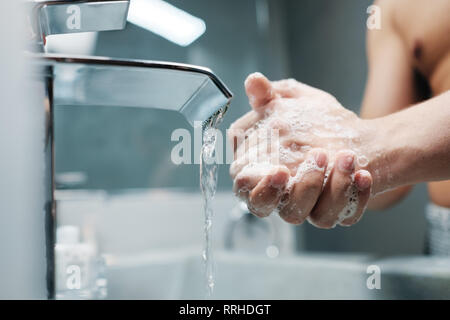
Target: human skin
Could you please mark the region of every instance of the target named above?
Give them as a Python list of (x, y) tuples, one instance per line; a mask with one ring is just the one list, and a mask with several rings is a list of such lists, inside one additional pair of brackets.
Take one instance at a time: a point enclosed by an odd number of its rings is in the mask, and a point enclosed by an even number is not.
[[(338, 101), (329, 94), (291, 79), (272, 82), (257, 72), (246, 79), (245, 86), (252, 110), (234, 123), (229, 129), (230, 139), (234, 142), (237, 157), (231, 166), (230, 172), (234, 182), (234, 191), (242, 198), (248, 202), (250, 211), (262, 218), (278, 207), (280, 216), (286, 221), (295, 224), (301, 224), (306, 219), (319, 228), (332, 228), (337, 224), (349, 226), (359, 221), (371, 196), (391, 189), (424, 181), (450, 179), (450, 91), (400, 112), (376, 119), (362, 119), (340, 105)], [(266, 164), (271, 153), (262, 147), (258, 151), (258, 161), (266, 163), (262, 166), (253, 166), (247, 153), (252, 147), (257, 148), (260, 144), (245, 141), (258, 141), (251, 136), (259, 136), (269, 128), (279, 131), (280, 148), (292, 157), (280, 158), (277, 164)], [(328, 178), (324, 184), (325, 174), (328, 170)], [(309, 147), (302, 152), (302, 146)], [(304, 171), (305, 163), (309, 169)]]
[[(435, 0), (431, 2), (422, 0), (380, 0), (373, 3), (381, 9), (381, 29), (367, 30), (367, 48), (369, 72), (361, 112), (362, 118), (378, 118), (402, 110), (434, 96), (438, 95), (450, 89), (450, 21), (447, 16), (450, 11), (450, 2), (446, 0)], [(371, 198), (368, 207), (372, 209), (383, 209), (397, 202), (402, 198), (412, 189), (412, 185), (405, 185)], [(428, 180), (428, 191), (432, 202), (440, 206), (450, 207), (450, 181), (440, 181)], [(428, 121), (429, 114), (422, 121)], [(438, 111), (429, 109), (433, 113)]]

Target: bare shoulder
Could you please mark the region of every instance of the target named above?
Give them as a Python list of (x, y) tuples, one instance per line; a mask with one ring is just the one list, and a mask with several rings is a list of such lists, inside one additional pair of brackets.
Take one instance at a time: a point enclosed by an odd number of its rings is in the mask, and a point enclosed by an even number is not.
[[(378, 43), (387, 37), (396, 37), (401, 41), (401, 45), (406, 51), (411, 64), (427, 78), (430, 79), (437, 69), (440, 63), (449, 56), (450, 46), (450, 19), (448, 18), (450, 13), (450, 0), (377, 0), (373, 3), (379, 7), (381, 12), (381, 29), (376, 32), (368, 32), (367, 39), (370, 47), (372, 43)], [(371, 46), (376, 47), (376, 44)]]
[[(378, 51), (383, 50), (385, 46), (381, 43), (392, 42), (392, 39), (399, 39), (399, 34), (396, 29), (394, 21), (395, 5), (395, 1), (389, 0), (375, 0), (372, 5), (377, 6), (379, 12), (380, 24), (380, 28), (370, 29), (368, 27), (366, 36), (367, 42), (367, 51), (369, 59), (370, 60), (372, 56), (376, 55)], [(401, 41), (396, 41), (399, 43)]]

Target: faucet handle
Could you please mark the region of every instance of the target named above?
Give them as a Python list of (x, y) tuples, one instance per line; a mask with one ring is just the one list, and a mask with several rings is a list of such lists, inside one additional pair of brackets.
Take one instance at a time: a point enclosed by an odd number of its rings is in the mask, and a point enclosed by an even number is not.
[(40, 46), (45, 45), (45, 37), (49, 35), (86, 32), (93, 31), (120, 30), (125, 28), (129, 5), (130, 0), (28, 0), (29, 9), (28, 19), (31, 25), (32, 42)]

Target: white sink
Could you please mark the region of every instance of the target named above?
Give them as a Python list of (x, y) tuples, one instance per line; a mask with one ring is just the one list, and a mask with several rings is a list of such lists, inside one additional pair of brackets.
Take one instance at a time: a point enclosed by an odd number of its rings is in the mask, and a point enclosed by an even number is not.
[[(223, 252), (215, 252), (216, 270), (216, 281), (213, 299), (450, 299), (450, 259), (441, 258), (409, 257), (378, 259), (365, 255), (309, 254), (287, 257), (281, 257), (274, 259), (254, 255)], [(109, 299), (204, 299), (205, 293), (203, 266), (200, 256), (200, 250), (185, 250), (181, 252), (139, 255), (128, 257), (110, 257), (109, 262), (108, 274), (109, 282)], [(381, 289), (368, 289), (366, 284), (368, 276), (367, 267), (371, 265), (378, 265), (381, 270)]]

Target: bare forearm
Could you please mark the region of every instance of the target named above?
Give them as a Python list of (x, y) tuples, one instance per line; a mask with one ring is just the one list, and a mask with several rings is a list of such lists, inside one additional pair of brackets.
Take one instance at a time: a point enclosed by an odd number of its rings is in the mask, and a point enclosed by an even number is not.
[(372, 195), (368, 203), (367, 208), (371, 210), (383, 210), (388, 208), (392, 205), (398, 202), (408, 195), (413, 187), (413, 185), (404, 186), (398, 187), (376, 195)]
[(374, 177), (374, 186), (373, 190), (374, 194), (393, 188), (428, 181), (432, 181), (450, 179), (450, 91), (417, 105), (399, 112), (380, 118), (369, 120), (371, 128), (375, 131), (375, 137), (368, 147), (370, 160), (370, 169)]

